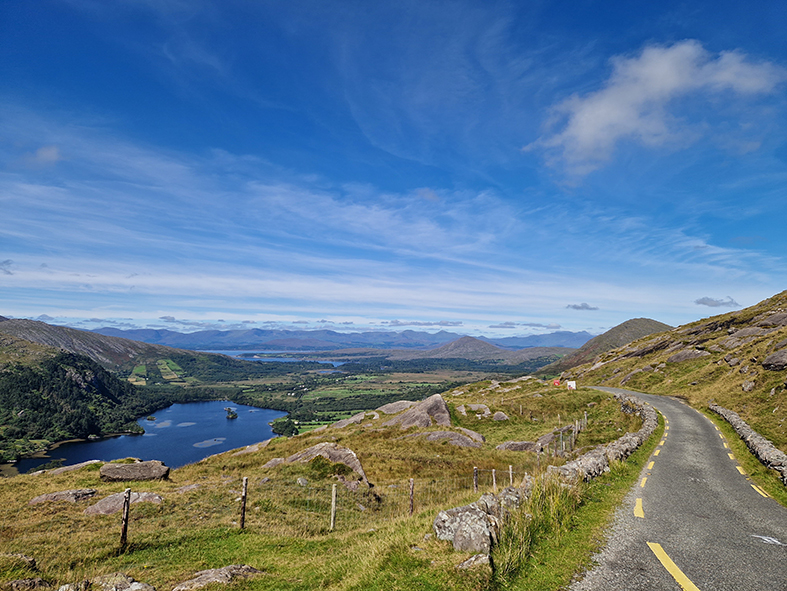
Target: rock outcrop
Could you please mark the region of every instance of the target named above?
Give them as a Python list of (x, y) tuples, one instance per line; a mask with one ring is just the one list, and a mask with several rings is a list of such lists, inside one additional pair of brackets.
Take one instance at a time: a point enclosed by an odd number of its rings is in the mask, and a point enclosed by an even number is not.
[(755, 431), (735, 412), (711, 402), (709, 406), (710, 410), (720, 415), (730, 424), (752, 453), (756, 457), (766, 466), (778, 472), (783, 482), (787, 485), (787, 455), (774, 446), (772, 442), (762, 436)]
[(447, 431), (432, 431), (424, 433), (416, 433), (404, 436), (408, 438), (415, 437), (423, 437), (429, 441), (448, 440), (449, 444), (461, 447), (480, 448), (482, 444), (478, 441), (473, 440), (469, 436), (463, 435), (459, 433)]
[(414, 426), (422, 428), (430, 427), (434, 423), (441, 426), (451, 426), (451, 421), (448, 407), (440, 394), (435, 394), (422, 401), (399, 415), (383, 423), (383, 426), (391, 426), (400, 425), (401, 429), (406, 429)]
[(787, 349), (783, 349), (771, 354), (763, 360), (762, 365), (766, 370), (773, 371), (781, 371), (787, 369)]
[(91, 498), (97, 493), (97, 489), (74, 489), (72, 490), (61, 491), (39, 495), (29, 501), (28, 505), (34, 505), (46, 502), (58, 502), (62, 501), (74, 503), (78, 501), (86, 500)]
[(141, 481), (168, 479), (170, 469), (160, 461), (156, 460), (149, 461), (139, 462), (128, 464), (118, 464), (114, 463), (104, 464), (100, 470), (100, 476), (101, 480), (111, 482), (118, 482)]
[(537, 453), (542, 451), (541, 445), (539, 443), (531, 441), (507, 441), (495, 447), (496, 449), (506, 451), (525, 451)]
[[(84, 513), (88, 515), (107, 515), (119, 512), (123, 507), (125, 492), (119, 492), (104, 498), (87, 508)], [(130, 503), (149, 502), (159, 504), (164, 500), (159, 494), (148, 492), (131, 492), (130, 497)]]
[(202, 588), (213, 583), (218, 583), (227, 584), (238, 578), (247, 578), (263, 572), (248, 565), (231, 565), (221, 568), (205, 570), (195, 573), (194, 577), (175, 586), (172, 591), (191, 591)]
[(322, 442), (292, 455), (278, 463), (308, 462), (319, 455), (331, 462), (344, 464), (360, 476), (361, 480), (365, 485), (370, 486), (363, 468), (356, 454), (348, 448), (340, 446), (332, 442)]
[(498, 495), (485, 493), (475, 502), (468, 505), (439, 512), (433, 523), (433, 530), (438, 539), (451, 541), (455, 550), (459, 551), (480, 553), (488, 555), (498, 539), (501, 529), (511, 510), (516, 509), (529, 494), (532, 486), (532, 480), (526, 479), (523, 488), (506, 488)]

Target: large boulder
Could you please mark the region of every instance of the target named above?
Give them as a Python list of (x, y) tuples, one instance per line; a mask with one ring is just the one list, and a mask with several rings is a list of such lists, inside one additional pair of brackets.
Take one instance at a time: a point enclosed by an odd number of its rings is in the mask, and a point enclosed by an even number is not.
[(115, 482), (144, 481), (165, 479), (168, 478), (170, 469), (160, 461), (156, 460), (149, 460), (151, 461), (138, 462), (127, 464), (119, 464), (111, 463), (103, 465), (100, 470), (100, 477), (102, 481)]
[(539, 443), (530, 441), (507, 441), (495, 447), (496, 449), (506, 451), (527, 451), (536, 453), (542, 451), (542, 447)]
[(436, 441), (444, 439), (448, 440), (448, 443), (460, 447), (481, 448), (481, 442), (475, 441), (468, 436), (454, 432), (446, 431), (431, 431), (424, 433), (415, 433), (404, 437), (416, 437), (423, 436), (429, 441)]
[(489, 554), (498, 537), (500, 526), (499, 519), (483, 511), (474, 504), (439, 512), (433, 524), (434, 533), (438, 539), (452, 541), (455, 550), (460, 551)]
[(384, 414), (390, 415), (399, 413), (419, 403), (412, 401), (397, 401), (382, 406), (376, 409), (378, 411)]
[(677, 363), (685, 361), (697, 359), (703, 357), (710, 355), (710, 353), (704, 350), (692, 349), (684, 349), (667, 358), (667, 363)]
[[(124, 573), (119, 572), (97, 577), (91, 581), (90, 589), (94, 591), (155, 591), (154, 587), (148, 584), (139, 582)], [(66, 591), (61, 588), (59, 591)]]
[(318, 456), (321, 456), (331, 462), (344, 464), (360, 476), (362, 481), (368, 485), (368, 480), (361, 464), (355, 452), (349, 449), (332, 442), (323, 442), (289, 456), (284, 462), (288, 463), (299, 462), (307, 462)]
[(766, 357), (762, 363), (762, 365), (766, 370), (775, 371), (779, 371), (787, 369), (787, 349), (782, 349)]
[[(119, 512), (123, 507), (125, 492), (119, 492), (104, 498), (87, 508), (84, 513), (88, 515), (107, 515)], [(159, 504), (164, 500), (161, 496), (157, 494), (149, 492), (144, 492), (140, 493), (134, 492), (130, 492), (130, 503), (149, 502)]]
[(401, 429), (406, 429), (414, 426), (424, 428), (432, 426), (433, 422), (441, 426), (451, 426), (451, 421), (448, 407), (440, 394), (435, 394), (417, 404), (401, 414), (385, 422), (383, 425), (388, 426), (400, 425)]
[(72, 489), (74, 490), (69, 490), (43, 494), (31, 499), (28, 504), (30, 505), (34, 505), (46, 502), (55, 502), (64, 501), (74, 503), (78, 501), (89, 499), (95, 495), (97, 491), (96, 489)]
[(263, 572), (248, 565), (231, 565), (225, 567), (200, 571), (196, 573), (193, 578), (183, 582), (174, 587), (172, 591), (191, 591), (202, 588), (213, 583), (218, 583), (227, 584), (238, 578), (247, 578)]

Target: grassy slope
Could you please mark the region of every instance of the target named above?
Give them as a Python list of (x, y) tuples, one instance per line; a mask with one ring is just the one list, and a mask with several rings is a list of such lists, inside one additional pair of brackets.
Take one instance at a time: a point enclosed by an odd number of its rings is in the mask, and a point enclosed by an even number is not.
[[(382, 419), (364, 425), (276, 440), (258, 452), (239, 456), (228, 453), (173, 471), (170, 482), (134, 483), (134, 491), (151, 490), (165, 495), (163, 505), (134, 504), (127, 551), (118, 553), (119, 516), (89, 517), (82, 514), (85, 505), (64, 503), (27, 506), (28, 499), (44, 492), (89, 487), (99, 489), (99, 496), (122, 491), (125, 484), (100, 483), (95, 467), (56, 476), (24, 476), (0, 482), (0, 552), (21, 552), (38, 558), (41, 576), (60, 584), (118, 570), (163, 589), (201, 569), (245, 562), (266, 571), (265, 575), (242, 585), (242, 589), (486, 589), (490, 583), (489, 569), (458, 571), (453, 566), (468, 556), (453, 552), (447, 543), (425, 538), (437, 510), (477, 500), (470, 486), (473, 465), (482, 469), (481, 489), (491, 486), (489, 469), (497, 468), (499, 481), (506, 482), (509, 463), (518, 475), (537, 471), (534, 454), (497, 451), (493, 446), (505, 438), (530, 439), (557, 426), (559, 412), (562, 424), (589, 411), (591, 428), (580, 437), (579, 445), (619, 436), (619, 429), (629, 428), (631, 418), (616, 411), (617, 405), (602, 393), (590, 390), (572, 393), (531, 381), (508, 384), (478, 383), (456, 396), (447, 394), (454, 417), (458, 405), (478, 401), (512, 416), (506, 423), (463, 416), (461, 423), (484, 434), (489, 441), (480, 449), (458, 448), (444, 443), (405, 438), (399, 428), (381, 428)], [(323, 464), (289, 465), (263, 471), (262, 465), (273, 457), (284, 457), (325, 439), (355, 449), (380, 500), (363, 493), (351, 494), (341, 486), (336, 532), (327, 532), (332, 467)], [(246, 531), (237, 530), (238, 493), (243, 475), (250, 478), (249, 508)], [(9, 559), (0, 559), (0, 580), (33, 575)], [(416, 513), (407, 517), (407, 479), (416, 478)], [(311, 486), (304, 488), (293, 484), (298, 477), (307, 477)], [(198, 489), (178, 493), (180, 486), (199, 483)]]

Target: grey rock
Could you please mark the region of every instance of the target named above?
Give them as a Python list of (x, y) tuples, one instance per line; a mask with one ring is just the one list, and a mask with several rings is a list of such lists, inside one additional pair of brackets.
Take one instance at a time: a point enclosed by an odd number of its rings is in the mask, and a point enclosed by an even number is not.
[(264, 464), (261, 468), (264, 469), (268, 469), (273, 468), (281, 464), (286, 462), (285, 458), (279, 457), (270, 460)]
[(458, 433), (446, 431), (430, 431), (432, 432), (421, 433), (417, 433), (405, 436), (406, 437), (424, 437), (429, 441), (435, 441), (445, 439), (447, 439), (449, 444), (460, 447), (481, 448), (481, 443), (472, 439), (469, 437)]
[(332, 424), (329, 428), (343, 428), (348, 426), (351, 424), (360, 424), (365, 418), (365, 412), (361, 412), (349, 418), (338, 421)]
[(492, 417), (492, 420), (497, 421), (504, 421), (509, 420), (509, 418), (506, 414), (501, 411), (496, 411)]
[(539, 443), (530, 441), (507, 441), (497, 446), (496, 449), (500, 450), (515, 451), (527, 451), (536, 453), (542, 451), (542, 447)]
[(486, 441), (484, 436), (472, 430), (461, 427), (457, 427), (457, 429), (475, 441), (482, 443)]
[[(121, 492), (109, 496), (88, 507), (83, 513), (87, 515), (109, 515), (121, 511), (123, 506), (125, 493)], [(130, 498), (130, 504), (142, 502), (149, 502), (159, 504), (164, 500), (160, 495), (149, 492), (136, 493), (131, 491)]]
[(57, 475), (68, 472), (78, 470), (91, 465), (95, 464), (99, 464), (104, 463), (99, 460), (89, 460), (73, 465), (65, 466), (48, 471), (46, 472), (50, 475)]
[(755, 387), (755, 383), (751, 381), (747, 380), (745, 380), (742, 384), (742, 390), (745, 392), (751, 392)]
[(412, 401), (398, 401), (396, 402), (390, 403), (382, 406), (376, 409), (379, 412), (390, 415), (399, 413), (412, 407), (419, 403)]
[(336, 463), (341, 463), (347, 466), (360, 476), (362, 481), (368, 485), (368, 481), (363, 468), (355, 452), (349, 449), (332, 442), (323, 442), (315, 445), (290, 456), (285, 460), (287, 463), (300, 462), (307, 462), (319, 455), (331, 462)]
[(16, 591), (32, 591), (44, 589), (51, 589), (52, 585), (48, 582), (40, 577), (34, 577), (36, 578), (20, 579), (14, 580), (4, 583), (2, 587)]
[(212, 583), (229, 583), (238, 578), (246, 578), (264, 572), (247, 565), (231, 565), (222, 568), (205, 570), (197, 572), (193, 578), (183, 582), (174, 587), (172, 591), (191, 591), (202, 588)]
[(491, 416), (491, 412), (488, 406), (484, 404), (467, 404), (468, 408), (473, 411), (479, 413), (480, 417), (478, 418), (485, 418)]
[(90, 590), (95, 591), (155, 591), (154, 587), (148, 584), (135, 581), (133, 578), (120, 572), (97, 577), (91, 581)]
[(256, 452), (266, 447), (273, 439), (269, 439), (264, 441), (251, 445), (239, 450), (232, 454), (232, 456), (239, 456), (247, 454)]
[(308, 481), (307, 479), (303, 477), (299, 477), (297, 480), (297, 484), (302, 487), (306, 487), (308, 485)]
[(433, 422), (442, 426), (451, 426), (450, 416), (447, 405), (440, 394), (435, 394), (412, 407), (403, 413), (387, 421), (382, 425), (389, 426), (400, 425), (400, 429), (405, 429), (415, 426), (423, 428), (432, 426)]
[(456, 566), (457, 569), (467, 569), (490, 564), (490, 558), (489, 554), (479, 553), (464, 561)]
[(104, 464), (100, 470), (100, 477), (102, 481), (115, 482), (144, 481), (165, 479), (168, 478), (170, 469), (160, 461), (156, 460), (149, 461), (132, 463), (133, 464)]
[(770, 355), (763, 360), (762, 365), (766, 370), (775, 371), (779, 371), (787, 369), (787, 349), (783, 349)]
[(64, 501), (74, 503), (78, 501), (89, 499), (93, 497), (97, 493), (97, 489), (75, 489), (71, 490), (61, 491), (40, 495), (30, 500), (28, 505), (35, 505), (40, 503)]
[(465, 405), (458, 405), (460, 406), (456, 407), (457, 412), (463, 416), (467, 416)]
[(685, 361), (697, 359), (703, 357), (708, 356), (711, 354), (705, 350), (689, 349), (684, 349), (671, 356), (667, 359), (667, 363), (677, 363)]

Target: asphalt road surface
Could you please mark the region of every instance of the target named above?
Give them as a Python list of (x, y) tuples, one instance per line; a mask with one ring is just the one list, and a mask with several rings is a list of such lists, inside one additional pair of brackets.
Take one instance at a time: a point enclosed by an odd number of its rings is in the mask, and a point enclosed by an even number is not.
[(749, 480), (732, 454), (725, 439), (709, 419), (676, 399), (611, 388), (598, 388), (610, 392), (627, 392), (652, 405), (665, 417), (665, 434), (616, 516), (608, 545), (596, 558), (597, 566), (569, 588), (573, 591), (659, 590), (716, 591), (787, 591), (787, 510)]

